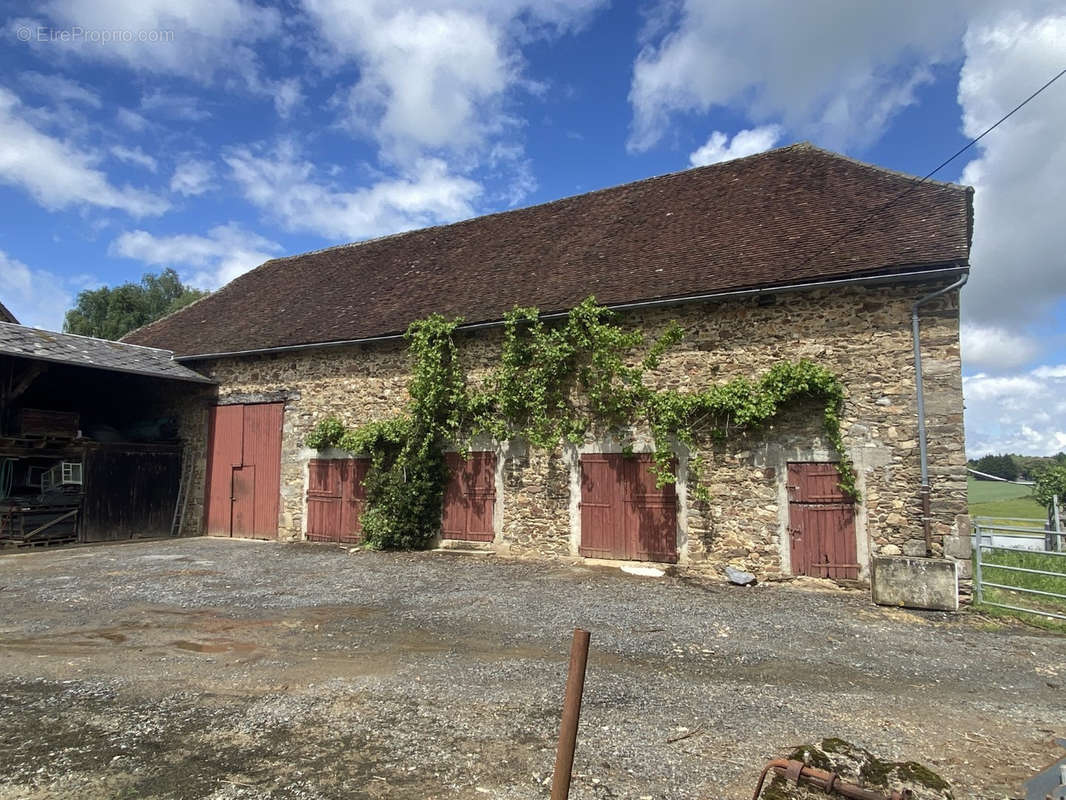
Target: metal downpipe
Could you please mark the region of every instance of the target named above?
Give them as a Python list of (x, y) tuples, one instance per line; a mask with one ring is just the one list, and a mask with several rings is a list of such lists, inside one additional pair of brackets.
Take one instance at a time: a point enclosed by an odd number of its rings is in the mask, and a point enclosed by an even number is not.
[(922, 505), (923, 527), (927, 557), (932, 555), (930, 487), (928, 468), (928, 458), (922, 363), (920, 340), (919, 308), (926, 303), (948, 293), (963, 287), (968, 282), (968, 273), (964, 273), (959, 280), (945, 287), (918, 299), (912, 306), (912, 332), (914, 355), (920, 457), (921, 479), (920, 493)]

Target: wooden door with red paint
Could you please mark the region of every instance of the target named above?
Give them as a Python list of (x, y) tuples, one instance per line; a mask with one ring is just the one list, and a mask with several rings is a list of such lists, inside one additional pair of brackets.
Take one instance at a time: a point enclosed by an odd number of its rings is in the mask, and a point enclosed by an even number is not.
[(280, 495), (280, 459), (283, 404), (235, 404), (211, 408), (209, 420), (209, 433), (205, 497), (205, 530), (211, 535), (270, 539), (277, 536)]
[(792, 574), (835, 579), (857, 579), (859, 569), (854, 518), (854, 502), (841, 489), (838, 469), (835, 463), (821, 462), (790, 462), (787, 471), (787, 487), (789, 499), (789, 550)]
[(494, 538), (494, 519), (496, 455), (491, 451), (470, 452), (468, 458), (464, 459), (457, 453), (446, 453), (446, 460), (449, 476), (445, 489), (442, 506), (442, 538), (468, 541), (491, 542)]
[(594, 558), (672, 562), (677, 562), (677, 505), (674, 484), (658, 487), (651, 468), (652, 456), (645, 454), (630, 455), (597, 453), (582, 455), (580, 459), (581, 481), (581, 539), (579, 549), (581, 555)]
[(368, 458), (352, 459), (314, 459), (309, 464), (307, 502), (307, 540), (314, 541), (349, 543), (356, 543), (362, 540), (361, 516), (365, 505), (365, 480), (370, 462)]

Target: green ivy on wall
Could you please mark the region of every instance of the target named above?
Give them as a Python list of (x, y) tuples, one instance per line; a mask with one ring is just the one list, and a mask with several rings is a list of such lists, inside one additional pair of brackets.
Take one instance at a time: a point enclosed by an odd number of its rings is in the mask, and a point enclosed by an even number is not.
[[(436, 315), (413, 323), (405, 334), (412, 360), (408, 410), (396, 418), (348, 429), (335, 417), (322, 420), (308, 436), (305, 444), (316, 449), (334, 447), (371, 456), (362, 529), (368, 546), (380, 548), (422, 548), (439, 533), (445, 479), (444, 448), (450, 445), (464, 447), (479, 433), (501, 440), (519, 436), (535, 446), (552, 450), (563, 441), (579, 444), (594, 423), (624, 431), (644, 424), (651, 430), (655, 447), (653, 468), (660, 483), (673, 482), (673, 450), (678, 441), (694, 452), (689, 466), (694, 497), (707, 500), (707, 489), (699, 482), (699, 442), (706, 438), (722, 442), (732, 434), (759, 429), (789, 405), (805, 400), (823, 403), (823, 422), (828, 440), (838, 452), (841, 488), (857, 500), (854, 468), (844, 449), (840, 416), (844, 402), (844, 388), (832, 371), (806, 360), (778, 363), (756, 381), (740, 378), (696, 392), (656, 389), (645, 384), (645, 373), (658, 367), (663, 356), (682, 339), (683, 331), (675, 321), (649, 346), (642, 331), (623, 329), (616, 314), (589, 297), (557, 324), (544, 322), (535, 308), (516, 308), (505, 317), (500, 364), (472, 388), (460, 356), (455, 334), (462, 321)], [(634, 352), (647, 345), (644, 357), (638, 361)]]

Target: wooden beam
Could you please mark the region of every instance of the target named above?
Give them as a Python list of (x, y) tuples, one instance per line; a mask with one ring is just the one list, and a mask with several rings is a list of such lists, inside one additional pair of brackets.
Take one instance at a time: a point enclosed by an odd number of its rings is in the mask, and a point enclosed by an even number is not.
[(21, 376), (8, 395), (8, 402), (13, 401), (26, 391), (33, 382), (35, 380), (48, 369), (48, 365), (43, 362), (37, 361)]

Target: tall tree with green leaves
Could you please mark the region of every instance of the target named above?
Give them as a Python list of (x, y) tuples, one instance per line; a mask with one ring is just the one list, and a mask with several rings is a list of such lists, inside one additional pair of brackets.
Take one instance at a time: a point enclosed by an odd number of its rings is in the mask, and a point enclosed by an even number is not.
[(106, 339), (117, 340), (127, 333), (186, 306), (207, 294), (207, 292), (184, 285), (175, 270), (168, 268), (159, 274), (146, 273), (139, 283), (126, 283), (118, 286), (82, 291), (78, 296), (76, 306), (65, 314), (64, 332)]

